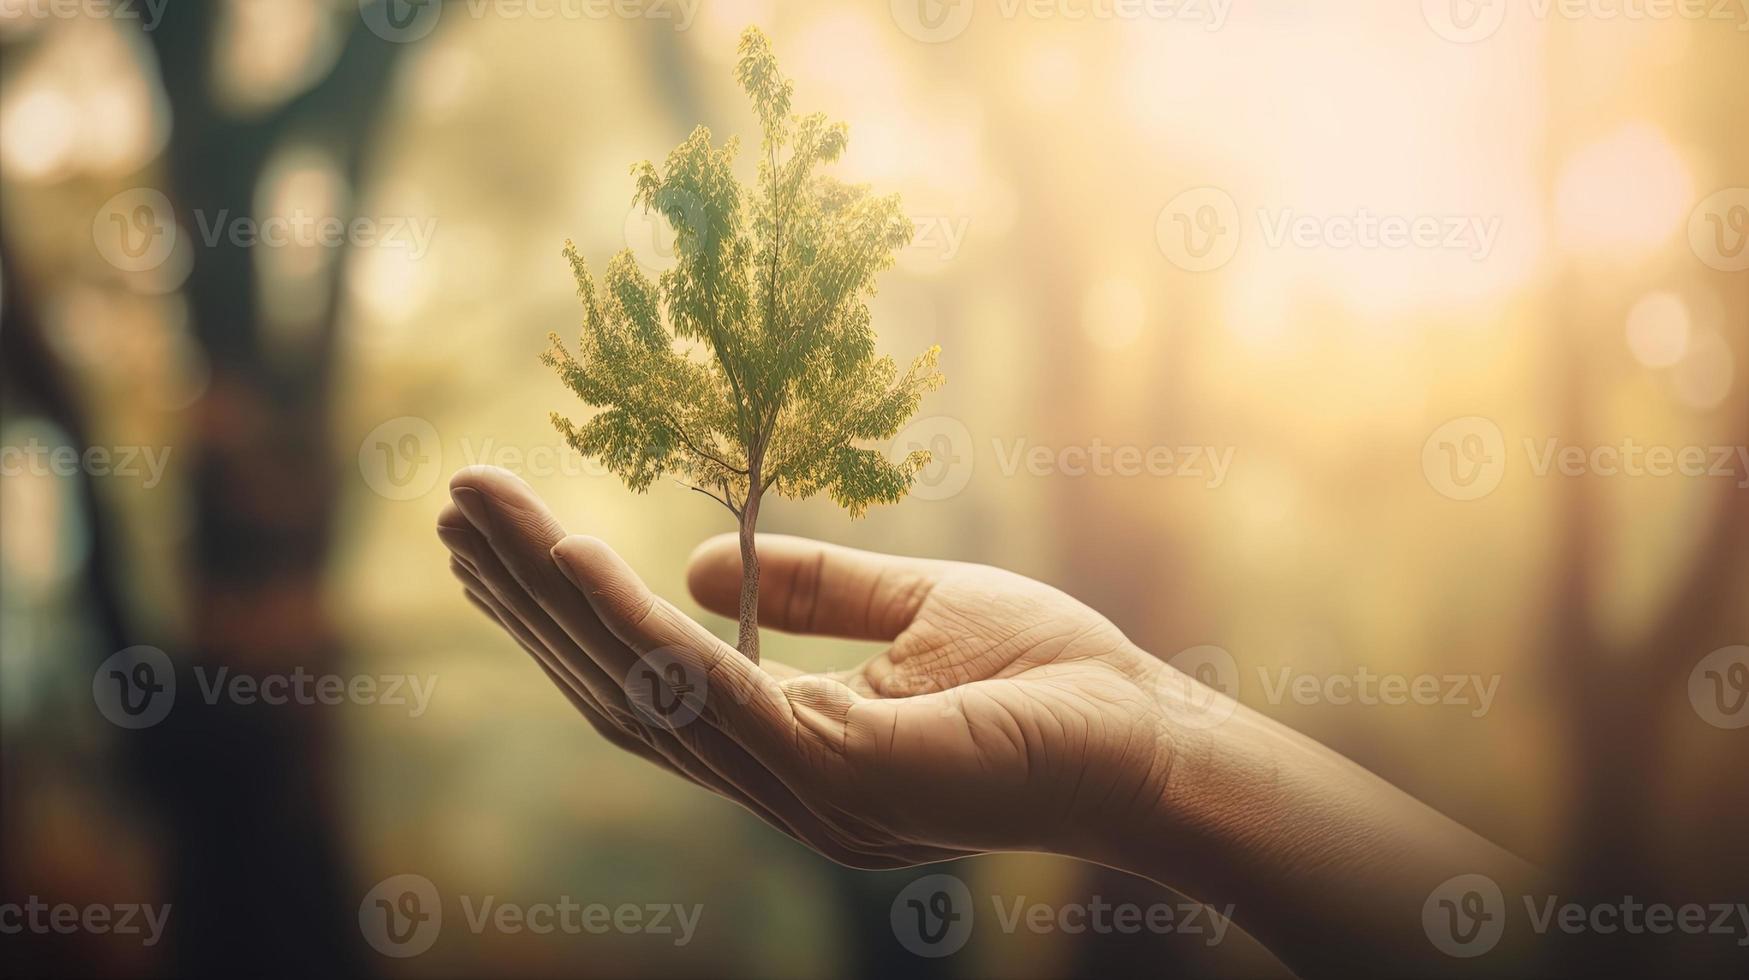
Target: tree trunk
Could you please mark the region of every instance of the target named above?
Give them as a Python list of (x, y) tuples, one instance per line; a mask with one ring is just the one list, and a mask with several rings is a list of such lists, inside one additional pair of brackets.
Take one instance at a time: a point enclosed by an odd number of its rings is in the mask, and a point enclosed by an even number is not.
[(742, 514), (742, 606), (740, 612), (742, 631), (735, 645), (748, 660), (759, 664), (759, 551), (754, 550), (754, 529), (759, 521), (759, 497), (750, 494)]
[(741, 653), (757, 664), (760, 659), (758, 623), (758, 598), (760, 567), (755, 545), (755, 535), (759, 506), (759, 493), (753, 492), (749, 496), (739, 522), (739, 540), (743, 576), (738, 608), (739, 628), (737, 646)]

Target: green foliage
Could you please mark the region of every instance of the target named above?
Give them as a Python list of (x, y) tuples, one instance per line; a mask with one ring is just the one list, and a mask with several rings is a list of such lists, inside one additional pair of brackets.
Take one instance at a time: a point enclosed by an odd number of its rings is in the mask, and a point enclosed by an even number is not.
[(763, 131), (756, 187), (744, 187), (732, 173), (738, 140), (714, 147), (708, 129), (699, 126), (657, 167), (647, 161), (634, 166), (635, 203), (661, 214), (675, 231), (676, 264), (652, 284), (627, 249), (611, 259), (599, 287), (573, 244), (565, 244), (584, 311), (581, 335), (574, 356), (555, 335), (543, 359), (596, 414), (577, 424), (555, 412), (553, 422), (573, 448), (602, 462), (638, 492), (671, 475), (720, 501), (739, 517), (755, 514), (766, 489), (796, 499), (823, 492), (858, 517), (871, 504), (902, 499), (929, 455), (919, 451), (896, 463), (865, 443), (893, 438), (917, 408), (923, 393), (942, 384), (934, 347), (901, 372), (891, 357), (877, 355), (868, 306), (875, 279), (913, 235), (896, 195), (878, 196), (819, 172), (846, 148), (847, 128), (817, 113), (798, 118), (791, 110), (792, 83), (782, 77), (764, 34), (751, 27), (741, 37), (736, 77), (753, 102)]

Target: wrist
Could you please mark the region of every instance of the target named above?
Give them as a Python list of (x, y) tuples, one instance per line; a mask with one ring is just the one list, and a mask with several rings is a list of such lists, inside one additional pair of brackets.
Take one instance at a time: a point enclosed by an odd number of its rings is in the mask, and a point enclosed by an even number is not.
[[(1423, 931), (1422, 909), (1432, 891), (1458, 874), (1478, 873), (1498, 881), (1509, 892), (1534, 878), (1535, 870), (1334, 751), (1157, 661), (1139, 676), (1147, 683), (1159, 735), (1151, 768), (1160, 774), (1146, 804), (1092, 828), (1071, 855), (1149, 879), (1199, 902), (1220, 907), (1294, 969), (1312, 973), (1353, 971), (1352, 957), (1372, 957), (1372, 967), (1398, 966), (1447, 971), (1453, 963), (1436, 950)], [(1331, 944), (1337, 935), (1355, 942)]]
[(1137, 729), (1145, 734), (1124, 744), (1122, 792), (1105, 795), (1098, 810), (1079, 815), (1068, 830), (1068, 838), (1050, 850), (1149, 878), (1183, 891), (1183, 874), (1164, 875), (1164, 865), (1182, 869), (1180, 850), (1195, 850), (1185, 842), (1205, 835), (1199, 828), (1207, 818), (1200, 788), (1218, 781), (1211, 775), (1223, 765), (1216, 754), (1233, 750), (1220, 744), (1220, 729), (1237, 708), (1236, 702), (1134, 646), (1116, 661), (1121, 671), (1143, 693), (1140, 703), (1147, 716)]

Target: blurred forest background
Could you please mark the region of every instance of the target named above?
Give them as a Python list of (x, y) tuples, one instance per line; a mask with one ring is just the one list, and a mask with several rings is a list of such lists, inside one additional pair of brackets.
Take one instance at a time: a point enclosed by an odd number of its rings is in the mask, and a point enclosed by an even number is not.
[[(672, 485), (638, 497), (565, 450), (546, 420), (569, 396), (536, 358), (550, 329), (572, 336), (579, 312), (559, 245), (573, 237), (597, 269), (623, 246), (659, 270), (665, 233), (631, 208), (630, 163), (661, 158), (698, 123), (752, 140), (755, 122), (731, 75), (736, 36), (750, 22), (768, 31), (801, 107), (850, 123), (840, 175), (900, 194), (920, 229), (873, 304), (884, 348), (903, 353), (940, 343), (948, 386), (924, 401), (924, 444), (949, 452), (916, 498), (850, 523), (829, 502), (769, 504), (760, 529), (1008, 567), (1066, 588), (1162, 657), (1205, 644), (1233, 655), (1240, 699), (1327, 743), (1488, 837), (1559, 870), (1572, 893), (1739, 901), (1749, 874), (1749, 732), (1711, 724), (1689, 697), (1691, 672), (1709, 652), (1749, 640), (1749, 491), (1730, 478), (1536, 475), (1523, 444), (1749, 446), (1749, 276), (1723, 236), (1749, 232), (1749, 190), (1703, 209), (1749, 179), (1749, 33), (1730, 20), (1512, 17), (1490, 37), (1454, 42), (1417, 3), (1238, 3), (1221, 23), (1041, 15), (981, 1), (948, 37), (902, 2), (641, 4), (641, 16), (539, 18), (460, 1), (423, 11), (417, 37), (351, 0), (168, 0), (158, 21), (38, 15), (14, 4), (0, 20), (0, 182), (5, 446), (152, 447), (171, 454), (162, 480), (7, 471), (0, 504), (3, 899), (174, 903), (168, 939), (149, 949), (123, 936), (5, 936), (7, 973), (584, 976), (1053, 975), (1092, 970), (1202, 977), (1280, 971), (1245, 940), (979, 933), (958, 957), (918, 961), (894, 942), (888, 906), (916, 871), (869, 875), (831, 867), (737, 810), (603, 744), (513, 645), (463, 603), (432, 530), (449, 471), (479, 461), (518, 468), (575, 530), (602, 535), (685, 609), (684, 557), (725, 523), (720, 510)], [(406, 871), (430, 877), (445, 895), (705, 904), (696, 940), (477, 934), (451, 925), (422, 957), (383, 959), (359, 937), (358, 901), (375, 882)], [(431, 707), (205, 705), (186, 672), (193, 668), (436, 677)], [(1271, 703), (1257, 669), (1319, 675), (1476, 673), (1500, 679), (1493, 707)], [(1469, 216), (1499, 229), (1486, 252), (1272, 242), (1259, 213)], [(1007, 465), (1018, 439), (1027, 447), (1210, 446), (1234, 451), (1225, 480), (1035, 472)], [(207, 244), (201, 230), (219, 215), (403, 218), (432, 232), (426, 247)], [(1152, 886), (1064, 861), (1006, 854), (957, 865), (977, 895), (1158, 901)], [(167, 651), (185, 692), (162, 724), (128, 732), (93, 710), (92, 673), (110, 654), (139, 643)], [(1499, 427), (1509, 465), (1497, 490), (1471, 502), (1444, 494), (1422, 451), (1442, 423), (1475, 415)], [(1243, 232), (1231, 261), (1199, 273), (1174, 250), (1171, 201), (1210, 186), (1236, 201)], [(118, 193), (161, 191), (181, 223), (172, 253), (148, 269), (104, 258)], [(847, 664), (864, 650), (770, 635), (769, 655), (807, 667)], [(1614, 966), (1650, 966), (1667, 954), (1655, 940), (1624, 947)]]

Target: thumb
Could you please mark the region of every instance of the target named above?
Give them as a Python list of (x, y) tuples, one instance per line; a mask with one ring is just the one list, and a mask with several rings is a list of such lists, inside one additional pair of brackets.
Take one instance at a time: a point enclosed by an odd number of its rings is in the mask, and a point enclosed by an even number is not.
[[(829, 635), (849, 639), (891, 641), (908, 626), (947, 564), (943, 562), (857, 550), (803, 538), (780, 535), (758, 535), (755, 542), (760, 571), (758, 612), (762, 625), (788, 632)], [(708, 610), (729, 617), (737, 617), (744, 570), (736, 534), (723, 534), (706, 541), (689, 558), (686, 581), (694, 598)]]

